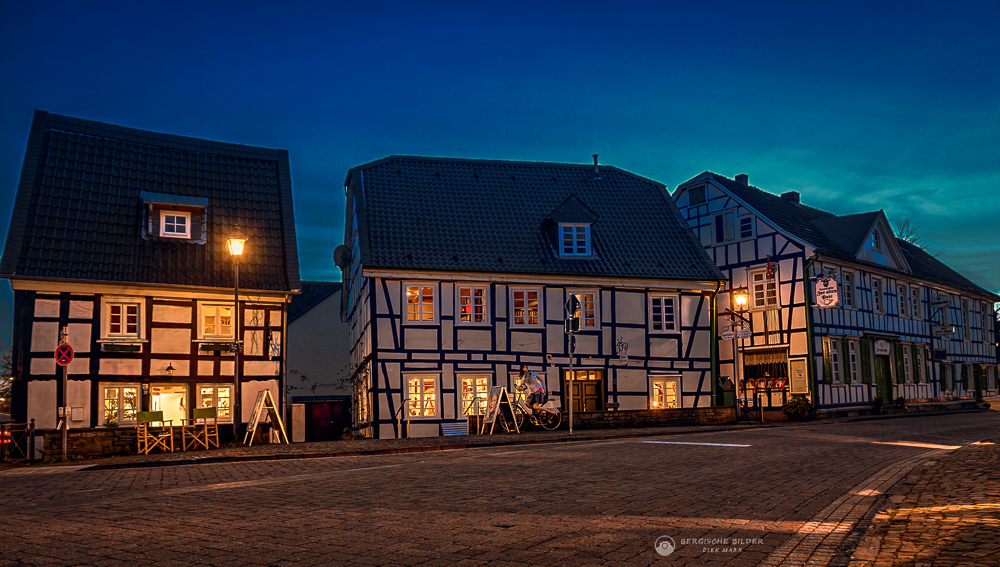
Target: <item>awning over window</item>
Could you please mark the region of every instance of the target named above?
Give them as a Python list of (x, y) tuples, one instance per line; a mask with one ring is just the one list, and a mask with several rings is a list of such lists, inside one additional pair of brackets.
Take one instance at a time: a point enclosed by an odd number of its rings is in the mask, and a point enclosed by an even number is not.
[(787, 363), (788, 357), (786, 348), (780, 348), (778, 349), (766, 349), (743, 352), (744, 361), (744, 365), (783, 364)]

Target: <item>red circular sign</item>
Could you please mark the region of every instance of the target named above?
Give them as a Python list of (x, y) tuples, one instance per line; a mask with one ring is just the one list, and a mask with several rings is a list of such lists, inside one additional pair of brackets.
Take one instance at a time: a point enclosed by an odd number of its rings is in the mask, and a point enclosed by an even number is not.
[(64, 366), (69, 364), (73, 360), (74, 354), (72, 347), (68, 344), (60, 344), (55, 351), (55, 359), (58, 364)]

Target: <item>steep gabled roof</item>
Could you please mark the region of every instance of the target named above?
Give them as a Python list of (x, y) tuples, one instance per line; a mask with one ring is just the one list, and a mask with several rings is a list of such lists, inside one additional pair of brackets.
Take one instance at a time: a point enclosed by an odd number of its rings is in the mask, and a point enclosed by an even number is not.
[[(857, 258), (858, 253), (876, 223), (881, 219), (888, 223), (883, 210), (840, 216), (795, 202), (715, 173), (707, 171), (678, 186), (678, 193), (694, 185), (707, 181), (714, 182), (758, 213), (766, 220), (791, 236), (821, 252), (841, 257), (848, 261), (867, 263)], [(996, 295), (972, 282), (920, 248), (899, 239), (893, 238), (910, 270), (893, 270), (923, 279), (952, 286), (999, 299)], [(891, 269), (880, 265), (870, 264), (881, 269)]]
[[(288, 154), (284, 151), (151, 132), (36, 111), (34, 117), (0, 269), (2, 277), (233, 288), (233, 263), (223, 241), (236, 224), (250, 239), (240, 269), (240, 288), (284, 292), (300, 288)], [(142, 237), (144, 201), (170, 199), (207, 209), (207, 233), (204, 243)]]
[[(392, 156), (353, 168), (345, 181), (352, 203), (348, 204), (348, 215), (357, 210), (361, 263), (366, 267), (476, 272), (637, 277), (711, 281), (725, 279), (685, 223), (662, 184), (610, 166), (601, 166), (597, 175), (592, 165), (400, 156)], [(596, 218), (592, 227), (593, 257), (571, 259), (557, 256), (545, 232), (546, 219), (556, 211), (567, 212), (583, 215), (589, 210)]]
[(300, 317), (326, 299), (341, 289), (342, 283), (337, 282), (302, 281), (302, 294), (293, 296), (288, 308), (288, 323), (293, 322)]

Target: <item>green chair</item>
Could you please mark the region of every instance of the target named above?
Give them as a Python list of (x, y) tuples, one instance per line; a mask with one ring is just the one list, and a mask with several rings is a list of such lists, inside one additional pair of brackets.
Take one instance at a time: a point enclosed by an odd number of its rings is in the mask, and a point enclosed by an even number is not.
[(164, 421), (162, 411), (137, 412), (137, 433), (138, 453), (146, 454), (160, 446), (165, 452), (173, 452), (174, 448), (173, 439), (173, 426), (172, 421)]
[(183, 446), (185, 451), (200, 446), (206, 449), (213, 447), (218, 448), (219, 444), (219, 438), (217, 414), (217, 408), (212, 407), (208, 408), (193, 408), (193, 419), (189, 420), (183, 427)]

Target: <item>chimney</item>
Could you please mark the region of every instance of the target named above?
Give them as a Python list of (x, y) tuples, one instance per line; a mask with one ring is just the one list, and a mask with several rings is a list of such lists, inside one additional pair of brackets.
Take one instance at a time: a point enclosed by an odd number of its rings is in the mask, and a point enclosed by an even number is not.
[(800, 204), (800, 196), (799, 192), (795, 191), (789, 191), (791, 192), (782, 193), (781, 198), (792, 203), (796, 204)]
[(735, 177), (735, 181), (745, 186), (748, 186), (748, 174), (737, 174)]
[(601, 179), (599, 174), (598, 159), (598, 154), (594, 153), (596, 154), (592, 154), (592, 155), (594, 162), (594, 175), (595, 175), (594, 179)]

